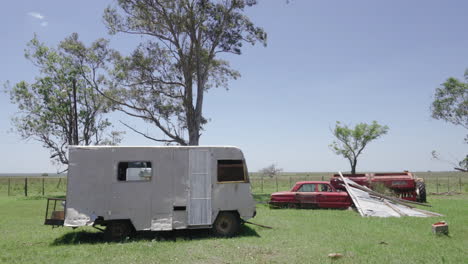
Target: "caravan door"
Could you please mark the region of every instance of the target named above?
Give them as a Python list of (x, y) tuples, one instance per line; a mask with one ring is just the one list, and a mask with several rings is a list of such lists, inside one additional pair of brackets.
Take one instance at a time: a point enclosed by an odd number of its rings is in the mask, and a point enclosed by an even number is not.
[(212, 225), (212, 211), (211, 198), (212, 184), (211, 161), (211, 154), (208, 150), (190, 149), (189, 152), (189, 171), (188, 175), (189, 179), (189, 192), (188, 215), (188, 224), (192, 226), (208, 225)]
[(112, 176), (114, 179), (111, 185), (110, 209), (107, 213), (106, 219), (112, 220), (115, 219), (130, 219), (137, 230), (146, 230), (150, 228), (150, 214), (149, 210), (151, 202), (152, 182), (154, 174), (154, 163), (145, 156), (141, 155), (136, 151), (127, 150), (113, 153), (116, 157), (113, 163), (116, 173)]

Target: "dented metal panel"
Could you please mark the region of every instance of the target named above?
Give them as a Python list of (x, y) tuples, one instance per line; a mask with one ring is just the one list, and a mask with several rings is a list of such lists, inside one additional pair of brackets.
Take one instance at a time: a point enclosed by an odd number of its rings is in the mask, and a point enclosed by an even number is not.
[(408, 216), (419, 217), (442, 216), (441, 214), (436, 213), (408, 206), (402, 203), (398, 202), (394, 199), (381, 197), (376, 196), (377, 194), (373, 194), (371, 190), (365, 191), (365, 188), (359, 189), (355, 187), (361, 188), (359, 185), (350, 179), (342, 176), (341, 172), (339, 172), (342, 180), (345, 184), (346, 190), (352, 199), (356, 208), (361, 215), (362, 216), (385, 217), (397, 217)]
[(167, 231), (172, 230), (172, 215), (164, 214), (158, 214), (151, 222), (151, 230), (156, 231)]
[(211, 217), (212, 213), (211, 206), (211, 190), (212, 186), (211, 163), (211, 156), (209, 150), (201, 150), (195, 149), (189, 151), (189, 195), (190, 199), (188, 207), (188, 215), (189, 225), (212, 225)]

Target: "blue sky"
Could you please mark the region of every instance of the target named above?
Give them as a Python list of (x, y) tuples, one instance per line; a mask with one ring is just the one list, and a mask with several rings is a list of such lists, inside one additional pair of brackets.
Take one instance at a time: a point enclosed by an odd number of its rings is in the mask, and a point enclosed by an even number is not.
[[(247, 159), (250, 171), (255, 171), (274, 162), (286, 171), (323, 171), (350, 170), (346, 160), (333, 154), (328, 146), (333, 140), (331, 129), (337, 120), (347, 124), (376, 121), (390, 127), (389, 134), (370, 144), (358, 161), (358, 171), (439, 170), (451, 170), (451, 164), (431, 160), (431, 150), (437, 150), (449, 161), (465, 156), (468, 148), (463, 142), (467, 130), (441, 121), (431, 119), (429, 108), (436, 87), (450, 76), (461, 77), (468, 66), (467, 1), (430, 1), (426, 0), (400, 1), (357, 0), (353, 1), (322, 1), (294, 0), (288, 5), (285, 0), (259, 0), (259, 4), (246, 12), (252, 20), (268, 32), (268, 47), (246, 45), (241, 56), (223, 56), (243, 75), (240, 79), (230, 82), (229, 92), (221, 88), (210, 90), (205, 101), (205, 115), (211, 120), (201, 138), (201, 145), (235, 145), (242, 148)], [(89, 1), (20, 0), (6, 2), (0, 10), (0, 36), (0, 83), (9, 81), (13, 84), (21, 80), (32, 81), (38, 72), (24, 57), (24, 47), (36, 32), (40, 40), (52, 46), (73, 32), (79, 33), (81, 39), (88, 44), (99, 37), (109, 38), (113, 47), (127, 53), (134, 48), (140, 38), (121, 35), (109, 36), (102, 22), (103, 8), (115, 4), (111, 0)], [(11, 131), (11, 118), (17, 110), (10, 102), (7, 94), (1, 93), (0, 98), (0, 158), (3, 164), (0, 173), (54, 172), (56, 168), (50, 164), (48, 151), (33, 141), (24, 142)], [(117, 122), (123, 120), (145, 131), (154, 131), (151, 126), (120, 114), (112, 114), (116, 129), (124, 130)], [(154, 145), (154, 143), (128, 130), (123, 145)]]

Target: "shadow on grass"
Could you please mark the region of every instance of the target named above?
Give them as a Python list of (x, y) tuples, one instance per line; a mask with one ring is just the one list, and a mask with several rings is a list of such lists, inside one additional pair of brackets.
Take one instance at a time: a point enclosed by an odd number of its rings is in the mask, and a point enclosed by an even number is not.
[(46, 200), (48, 198), (66, 198), (66, 196), (64, 195), (44, 195), (46, 196), (38, 195), (31, 195), (29, 196), (11, 196), (9, 197), (14, 197), (18, 200)]
[[(186, 230), (177, 230), (160, 232), (146, 231), (141, 231), (137, 232), (130, 238), (128, 237), (119, 241), (109, 241), (104, 238), (104, 233), (100, 232), (80, 231), (67, 233), (56, 239), (50, 244), (53, 246), (87, 244), (92, 244), (112, 242), (122, 243), (140, 241), (167, 241), (188, 240), (198, 240), (219, 238), (211, 233), (209, 229), (188, 229)], [(260, 237), (256, 231), (250, 227), (243, 224), (239, 234), (235, 237)]]
[(256, 202), (262, 204), (263, 204), (267, 203), (270, 199), (270, 194), (253, 194), (253, 196)]
[(340, 211), (351, 210), (356, 211), (354, 206), (343, 208), (320, 208), (314, 205), (310, 206), (308, 206), (294, 207), (292, 208), (285, 205), (283, 206), (269, 206), (269, 209), (276, 210), (302, 210), (325, 211), (329, 211), (327, 210), (334, 211)]
[(105, 242), (103, 233), (98, 232), (98, 233), (94, 232), (84, 231), (80, 231), (76, 232), (70, 232), (65, 234), (60, 237), (55, 239), (55, 240), (50, 244), (56, 246), (62, 245), (83, 244), (88, 244), (101, 243)]

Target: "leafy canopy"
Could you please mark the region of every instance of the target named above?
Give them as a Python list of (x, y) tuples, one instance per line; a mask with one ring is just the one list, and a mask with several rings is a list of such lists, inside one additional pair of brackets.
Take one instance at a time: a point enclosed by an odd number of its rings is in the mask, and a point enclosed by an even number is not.
[[(431, 112), (434, 119), (442, 120), (468, 129), (468, 70), (466, 70), (464, 76), (465, 80), (463, 81), (452, 77), (447, 79), (442, 85), (442, 87), (437, 88), (435, 92), (434, 99), (431, 106)], [(457, 170), (468, 171), (468, 155), (466, 155), (464, 159), (459, 162)], [(432, 154), (435, 159), (442, 160), (438, 156), (434, 150)], [(465, 138), (465, 143), (468, 143), (468, 134)]]
[(237, 78), (241, 75), (235, 70), (231, 69), (228, 62), (218, 56), (223, 53), (241, 54), (241, 49), (244, 43), (254, 44), (258, 41), (266, 45), (266, 33), (260, 28), (255, 26), (243, 13), (245, 8), (257, 4), (252, 0), (226, 0), (222, 1), (200, 0), (117, 0), (118, 8), (107, 7), (103, 17), (111, 34), (123, 33), (143, 36), (142, 41), (130, 56), (115, 55), (114, 62), (112, 89), (114, 93), (113, 101), (117, 102), (121, 111), (152, 124), (163, 134), (153, 136), (128, 126), (132, 130), (150, 139), (168, 144), (198, 145), (200, 133), (207, 121), (203, 114), (204, 93), (213, 87), (227, 87), (228, 80)]
[(333, 133), (336, 139), (329, 147), (338, 155), (345, 157), (350, 162), (351, 168), (351, 173), (355, 174), (356, 170), (357, 160), (358, 156), (362, 153), (366, 146), (372, 141), (386, 134), (389, 130), (388, 126), (383, 126), (374, 121), (370, 124), (362, 123), (355, 125), (354, 129), (342, 124), (337, 120)]
[(14, 128), (23, 139), (31, 139), (41, 142), (45, 148), (49, 149), (51, 153), (51, 158), (57, 165), (68, 164), (67, 150), (69, 145), (84, 145), (118, 143), (120, 139), (120, 132), (112, 132), (111, 139), (106, 137), (105, 133), (112, 124), (103, 116), (111, 110), (111, 104), (94, 90), (94, 86), (105, 83), (105, 79), (96, 73), (108, 55), (101, 53), (107, 41), (100, 39), (87, 48), (78, 39), (76, 32), (61, 42), (57, 48), (51, 48), (40, 42), (36, 36), (28, 43), (25, 55), (40, 71), (40, 75), (36, 77), (35, 82), (30, 84), (24, 81), (17, 83), (9, 90), (11, 102), (17, 105), (19, 111), (12, 119)]
[(468, 69), (465, 73), (465, 80), (461, 81), (452, 77), (447, 79), (442, 85), (442, 87), (437, 88), (435, 93), (434, 100), (431, 107), (432, 116), (434, 119), (443, 120), (453, 124), (462, 126), (468, 130)]

